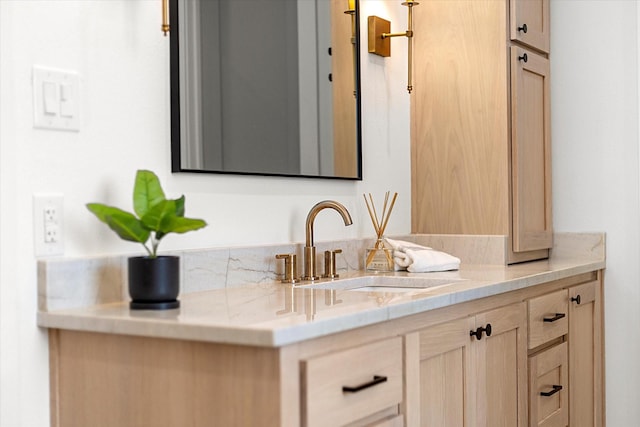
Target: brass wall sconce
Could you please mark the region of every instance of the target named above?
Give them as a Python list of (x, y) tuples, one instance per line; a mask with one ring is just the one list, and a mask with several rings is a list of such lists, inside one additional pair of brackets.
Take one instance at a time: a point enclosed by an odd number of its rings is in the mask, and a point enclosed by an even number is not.
[(413, 31), (413, 19), (412, 8), (420, 3), (412, 0), (407, 0), (401, 4), (408, 7), (408, 28), (405, 32), (393, 33), (390, 32), (390, 21), (384, 19), (376, 16), (368, 16), (368, 52), (385, 57), (391, 56), (391, 47), (390, 38), (401, 36), (407, 37), (408, 45), (408, 80), (407, 89), (410, 94), (413, 88), (412, 81)]
[(168, 33), (170, 31), (169, 18), (169, 0), (162, 0), (162, 24), (161, 29), (163, 32), (165, 37)]

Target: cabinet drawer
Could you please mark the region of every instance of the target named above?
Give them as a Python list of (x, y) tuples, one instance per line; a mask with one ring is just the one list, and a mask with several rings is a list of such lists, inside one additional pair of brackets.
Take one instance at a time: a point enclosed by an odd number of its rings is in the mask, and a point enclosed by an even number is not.
[(302, 362), (302, 407), (303, 425), (307, 427), (322, 426), (341, 426), (398, 404), (402, 401), (403, 387), (402, 339), (398, 337), (331, 354), (317, 357)]
[(533, 349), (551, 340), (567, 334), (568, 330), (568, 292), (566, 289), (529, 300), (528, 318), (529, 330), (529, 343), (528, 348)]
[(515, 40), (547, 53), (550, 51), (550, 4), (549, 0), (510, 0), (510, 32), (511, 40)]
[(568, 425), (568, 366), (567, 343), (562, 343), (529, 358), (529, 378), (530, 426), (549, 427), (564, 427)]

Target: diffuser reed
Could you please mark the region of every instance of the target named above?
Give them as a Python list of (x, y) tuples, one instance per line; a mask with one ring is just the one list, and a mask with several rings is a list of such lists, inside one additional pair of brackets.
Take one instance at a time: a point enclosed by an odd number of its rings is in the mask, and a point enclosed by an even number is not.
[(389, 204), (390, 191), (386, 191), (381, 216), (378, 217), (372, 195), (368, 193), (369, 199), (364, 193), (363, 195), (377, 238), (376, 242), (373, 248), (367, 249), (367, 253), (365, 263), (365, 269), (379, 271), (393, 271), (394, 263), (391, 249), (385, 248), (384, 243), (383, 236), (398, 194), (399, 193), (395, 192)]

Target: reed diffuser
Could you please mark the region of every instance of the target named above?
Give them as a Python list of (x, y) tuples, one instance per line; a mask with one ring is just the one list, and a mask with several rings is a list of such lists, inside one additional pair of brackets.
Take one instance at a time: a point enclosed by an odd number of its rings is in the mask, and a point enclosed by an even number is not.
[(372, 195), (369, 193), (369, 199), (364, 193), (363, 195), (377, 238), (373, 248), (366, 249), (365, 269), (373, 271), (394, 271), (394, 265), (392, 249), (385, 247), (383, 236), (398, 194), (399, 193), (395, 192), (389, 204), (390, 191), (387, 191), (384, 199), (382, 213), (380, 217), (378, 217)]

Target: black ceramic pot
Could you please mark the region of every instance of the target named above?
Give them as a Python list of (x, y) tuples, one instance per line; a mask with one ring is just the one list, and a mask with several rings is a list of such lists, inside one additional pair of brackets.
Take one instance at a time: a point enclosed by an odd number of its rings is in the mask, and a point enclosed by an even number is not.
[(176, 256), (159, 256), (154, 258), (140, 256), (128, 258), (128, 286), (131, 299), (130, 308), (135, 309), (160, 310), (178, 308), (180, 304), (177, 299), (180, 288), (180, 258)]

